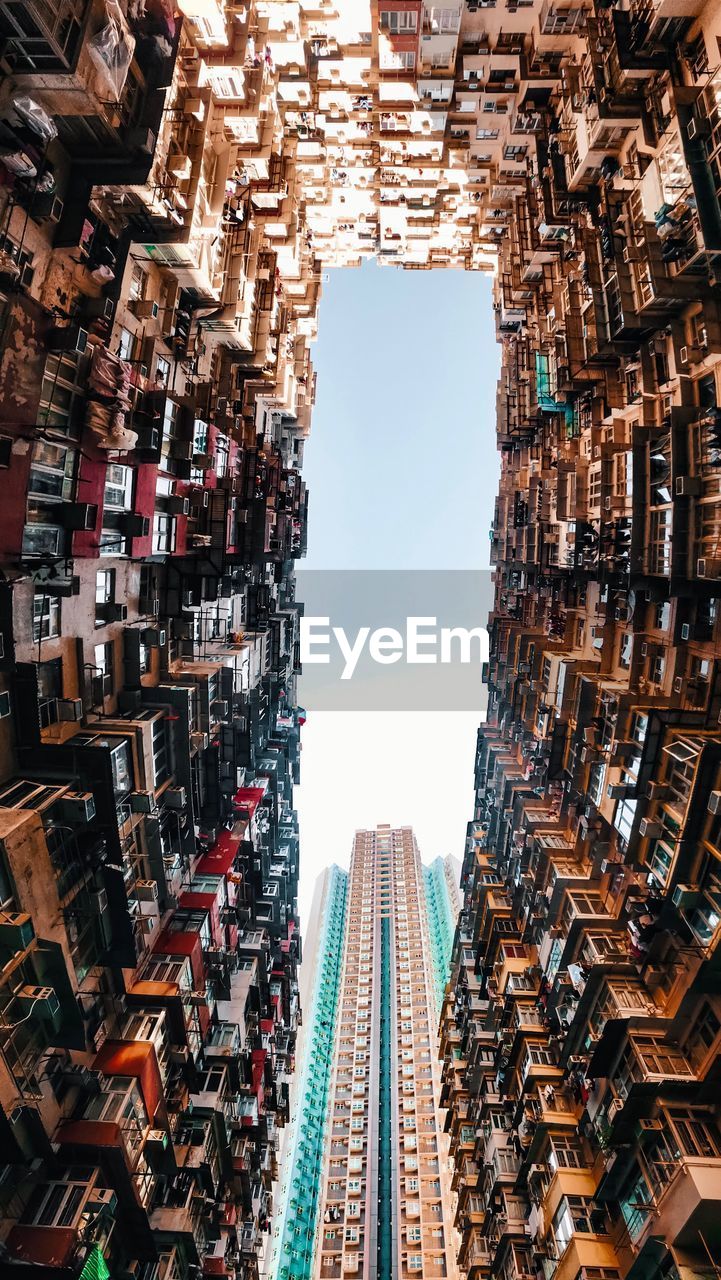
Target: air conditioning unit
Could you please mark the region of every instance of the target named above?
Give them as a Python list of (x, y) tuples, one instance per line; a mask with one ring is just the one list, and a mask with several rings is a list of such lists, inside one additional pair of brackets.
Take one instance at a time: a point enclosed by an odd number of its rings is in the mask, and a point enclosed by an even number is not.
[(54, 352), (68, 352), (81, 354), (86, 351), (88, 340), (88, 331), (75, 323), (64, 327), (57, 327), (51, 330), (48, 336), (47, 343), (50, 350)]
[(207, 534), (193, 533), (190, 540), (193, 548), (206, 548), (211, 546), (212, 540), (211, 535)]
[(23, 951), (29, 947), (35, 936), (31, 917), (27, 913), (1, 912), (0, 917), (0, 949), (14, 953)]
[(156, 452), (160, 447), (160, 433), (157, 427), (141, 426), (138, 432), (138, 441), (136, 447), (137, 450), (146, 450)]
[(98, 614), (106, 623), (126, 621), (128, 616), (128, 606), (124, 603), (109, 601), (97, 606)]
[(672, 891), (672, 901), (674, 906), (680, 910), (694, 907), (698, 903), (700, 896), (699, 890), (694, 886), (679, 884)]
[(68, 502), (61, 507), (61, 518), (63, 526), (66, 530), (78, 532), (94, 530), (98, 515), (98, 508), (96, 504), (80, 502)]
[(179, 495), (171, 495), (167, 500), (167, 509), (170, 514), (187, 516), (190, 512), (190, 501), (187, 496)]
[(701, 478), (698, 476), (688, 476), (676, 476), (675, 490), (676, 495), (685, 497), (692, 496), (698, 496), (701, 492)]
[(229, 708), (228, 700), (216, 699), (211, 703), (211, 708), (215, 716), (223, 718), (227, 717)]
[(161, 628), (149, 627), (142, 630), (141, 634), (143, 644), (149, 647), (164, 647), (167, 641), (167, 633), (165, 628)]
[(639, 1129), (641, 1133), (658, 1133), (664, 1131), (664, 1122), (658, 1118), (640, 1118), (638, 1122)]
[(57, 703), (58, 717), (60, 721), (71, 722), (81, 721), (83, 716), (83, 706), (82, 699), (78, 698), (69, 698), (67, 699), (58, 699)]
[(639, 831), (642, 838), (657, 839), (663, 834), (663, 825), (659, 821), (646, 818), (642, 818), (639, 825)]
[(689, 121), (686, 127), (686, 133), (689, 141), (694, 141), (708, 136), (710, 129), (710, 122), (706, 119), (694, 115)]
[(112, 678), (108, 675), (103, 674), (91, 677), (91, 699), (93, 707), (100, 707), (106, 698), (112, 696)]
[(136, 299), (130, 301), (128, 305), (130, 309), (137, 318), (142, 319), (154, 319), (158, 317), (159, 313), (159, 306), (157, 301), (148, 299)]
[(87, 1209), (97, 1211), (106, 1210), (113, 1214), (117, 1207), (117, 1196), (115, 1191), (111, 1189), (99, 1188), (95, 1188), (88, 1197), (87, 1204)]
[(609, 1104), (607, 1111), (607, 1119), (609, 1123), (612, 1123), (616, 1117), (623, 1109), (623, 1101), (618, 1098), (613, 1098)]
[(180, 810), (186, 807), (187, 800), (186, 797), (186, 791), (184, 787), (179, 787), (175, 788), (171, 787), (166, 789), (162, 796), (166, 807), (175, 810)]
[(20, 987), (15, 993), (15, 998), (19, 1006), (27, 1015), (43, 1021), (53, 1021), (60, 1015), (60, 1004), (55, 990), (51, 987), (26, 984)]
[(192, 441), (173, 438), (170, 442), (170, 451), (173, 457), (179, 460), (190, 461), (193, 455), (193, 445)]
[(613, 799), (625, 799), (629, 791), (629, 787), (627, 784), (618, 783), (608, 785), (606, 789), (608, 798)]
[(150, 903), (158, 903), (158, 884), (156, 880), (137, 880), (135, 884), (135, 889), (136, 895), (141, 902)]
[(208, 748), (209, 742), (209, 734), (203, 732), (197, 731), (190, 734), (192, 748), (197, 751), (202, 751)]
[(696, 570), (698, 578), (717, 578), (721, 577), (721, 558), (718, 558), (705, 556), (696, 560)]
[(155, 809), (155, 799), (153, 791), (149, 790), (138, 790), (130, 793), (129, 798), (130, 809), (132, 813), (141, 814), (150, 814)]
[(93, 794), (89, 792), (76, 794), (68, 793), (61, 797), (59, 804), (60, 812), (66, 821), (74, 823), (84, 823), (92, 821), (96, 815), (96, 808)]
[(721, 813), (721, 791), (712, 791), (708, 797), (707, 806), (708, 812), (715, 815)]
[(150, 532), (150, 518), (136, 513), (125, 513), (118, 519), (118, 526), (122, 534), (127, 537), (142, 537), (147, 536)]

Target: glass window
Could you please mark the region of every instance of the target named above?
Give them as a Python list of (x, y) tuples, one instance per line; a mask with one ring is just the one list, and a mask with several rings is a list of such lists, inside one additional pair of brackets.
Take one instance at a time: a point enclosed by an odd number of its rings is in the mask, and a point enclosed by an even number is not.
[(131, 509), (134, 471), (132, 467), (111, 462), (107, 469), (104, 493), (104, 508), (125, 511)]
[(117, 353), (120, 358), (127, 361), (132, 361), (135, 344), (135, 335), (125, 328), (121, 328), (119, 336), (119, 341)]
[(43, 592), (36, 592), (33, 603), (33, 638), (35, 642), (45, 639), (53, 638), (60, 635), (60, 602), (57, 598), (47, 595)]

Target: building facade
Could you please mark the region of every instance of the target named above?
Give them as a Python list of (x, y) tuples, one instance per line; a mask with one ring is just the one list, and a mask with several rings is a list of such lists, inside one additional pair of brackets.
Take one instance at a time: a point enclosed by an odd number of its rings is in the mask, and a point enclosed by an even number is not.
[[(491, 542), (496, 578), (489, 670), (491, 716), (479, 739), (476, 806), (464, 867), (464, 914), (444, 1044), (464, 1266), (607, 1280), (701, 1269), (716, 1248), (714, 1087), (719, 1031), (716, 952), (721, 904), (719, 835), (720, 353), (719, 9), (714, 0), (381, 0), (355, 6), (327, 0), (0, 0), (0, 951), (1, 1265), (36, 1277), (189, 1280), (198, 1273), (252, 1278), (267, 1265), (280, 1130), (287, 1119), (298, 1014), (297, 824), (291, 795), (299, 764), (298, 617), (292, 566), (304, 552), (307, 498), (300, 468), (316, 389), (310, 354), (324, 269), (376, 259), (412, 268), (492, 269), (502, 361), (496, 426), (502, 471)], [(416, 1266), (427, 1225), (422, 1202), (384, 1194), (382, 1219), (369, 1199), (363, 1266)], [(387, 1136), (403, 1111), (394, 1091), (371, 1099), (385, 1126), (372, 1171), (388, 1188)], [(351, 1221), (319, 1253), (329, 1274), (361, 1254)], [(377, 1027), (378, 1054), (393, 1055), (397, 1028), (386, 1018)], [(426, 931), (434, 957), (448, 945), (441, 916)], [(377, 975), (381, 1008), (399, 996), (385, 967)], [(700, 1118), (694, 1139), (672, 1108)]]
[(411, 828), (356, 832), (349, 873), (333, 868), (323, 876), (317, 894), (319, 927), (315, 934), (317, 950), (310, 1019), (307, 1026), (301, 1091), (296, 1111), (296, 1139), (292, 1160), (287, 1164), (285, 1215), (276, 1236), (277, 1280), (305, 1280), (354, 1275), (398, 1280), (411, 1275), (456, 1276), (454, 1235), (450, 1212), (447, 1151), (438, 1104), (439, 1080), (435, 1054), (437, 1020), (436, 983), (449, 972), (450, 946), (431, 945), (430, 933), (458, 907), (452, 866), (446, 877), (443, 859), (424, 869)]

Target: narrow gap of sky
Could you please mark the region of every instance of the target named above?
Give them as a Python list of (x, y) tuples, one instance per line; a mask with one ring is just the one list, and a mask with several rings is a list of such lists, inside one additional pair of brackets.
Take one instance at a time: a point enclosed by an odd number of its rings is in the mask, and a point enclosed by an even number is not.
[[(409, 271), (367, 263), (360, 269), (331, 272), (323, 290), (314, 360), (319, 380), (311, 435), (305, 446), (304, 476), (310, 492), (308, 552), (303, 569), (486, 569), (489, 565), (489, 538), (498, 474), (495, 439), (495, 399), (498, 364), (490, 277), (461, 271)], [(466, 824), (472, 815), (473, 768), (477, 719), (476, 713), (310, 712), (302, 736), (301, 785), (297, 792), (301, 839), (301, 919), (306, 922), (315, 878), (331, 861), (347, 866), (354, 830), (381, 822), (414, 826), (424, 861), (446, 852), (462, 858)]]

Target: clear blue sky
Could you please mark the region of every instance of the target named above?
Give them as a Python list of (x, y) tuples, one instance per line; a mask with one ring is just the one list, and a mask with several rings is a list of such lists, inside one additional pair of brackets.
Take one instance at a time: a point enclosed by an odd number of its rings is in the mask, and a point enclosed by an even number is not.
[(493, 319), (490, 277), (459, 271), (407, 271), (370, 262), (358, 270), (332, 271), (323, 291), (314, 361), (318, 376), (318, 390), (311, 434), (305, 446), (304, 475), (310, 491), (308, 554), (302, 568), (353, 568), (474, 569), (488, 567), (489, 530), (497, 481), (494, 423), (498, 356)]
[[(498, 470), (494, 434), (497, 360), (490, 277), (458, 271), (406, 271), (367, 263), (362, 269), (331, 272), (323, 291), (314, 361), (318, 374), (318, 393), (311, 434), (305, 449), (304, 475), (310, 491), (308, 554), (302, 569), (407, 569), (486, 568)], [(384, 823), (414, 826), (425, 862), (447, 852), (462, 858), (466, 824), (472, 815), (474, 749), (478, 717), (473, 713), (310, 712), (302, 736), (301, 785), (296, 794), (301, 826), (301, 919), (305, 925), (315, 876), (331, 861), (347, 865), (354, 829)]]

